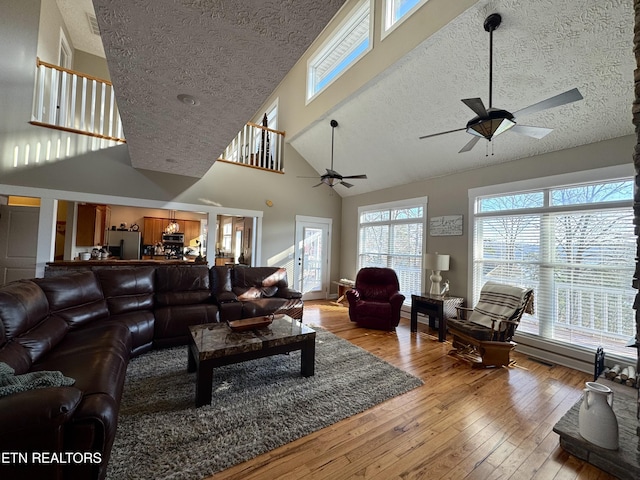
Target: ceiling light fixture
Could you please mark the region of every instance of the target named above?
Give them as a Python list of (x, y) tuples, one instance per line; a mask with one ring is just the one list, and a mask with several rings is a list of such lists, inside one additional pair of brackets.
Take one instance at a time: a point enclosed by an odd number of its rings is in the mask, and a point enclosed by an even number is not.
[(191, 95), (185, 94), (179, 94), (177, 97), (179, 101), (185, 104), (186, 105), (193, 106), (197, 106), (201, 103), (200, 102), (197, 98)]

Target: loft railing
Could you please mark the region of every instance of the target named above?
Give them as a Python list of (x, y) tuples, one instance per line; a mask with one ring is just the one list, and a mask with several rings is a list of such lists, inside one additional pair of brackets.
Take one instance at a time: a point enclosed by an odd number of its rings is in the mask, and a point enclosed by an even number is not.
[(31, 124), (90, 136), (116, 143), (125, 143), (125, 139), (112, 85), (109, 81), (37, 60), (36, 65), (36, 79), (34, 101)]
[(279, 173), (284, 173), (283, 153), (285, 132), (276, 130), (253, 123), (249, 121), (225, 150), (218, 160), (225, 162), (232, 163)]

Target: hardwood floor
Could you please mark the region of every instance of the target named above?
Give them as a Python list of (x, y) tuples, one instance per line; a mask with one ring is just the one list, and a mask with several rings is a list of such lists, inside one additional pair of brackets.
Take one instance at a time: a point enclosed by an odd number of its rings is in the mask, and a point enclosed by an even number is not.
[(473, 371), (466, 362), (449, 355), (451, 343), (437, 343), (437, 333), (420, 324), (418, 334), (410, 334), (409, 320), (403, 319), (394, 333), (359, 328), (349, 321), (346, 307), (324, 302), (305, 302), (304, 321), (324, 328), (423, 380), (425, 385), (361, 413), (210, 477), (211, 480), (320, 479), (369, 479), (373, 480), (412, 479), (580, 479), (611, 479), (615, 477), (569, 455), (559, 447), (558, 435), (552, 432), (553, 425), (580, 398), (584, 382), (591, 380), (589, 375), (562, 367), (544, 365), (513, 352), (517, 367)]

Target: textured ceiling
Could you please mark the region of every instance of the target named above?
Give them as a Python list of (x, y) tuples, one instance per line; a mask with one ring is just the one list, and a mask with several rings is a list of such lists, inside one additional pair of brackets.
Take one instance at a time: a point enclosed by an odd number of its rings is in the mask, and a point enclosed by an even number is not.
[[(348, 196), (434, 177), (599, 141), (633, 133), (631, 106), (633, 98), (633, 2), (629, 0), (596, 1), (524, 0), (485, 1), (481, 0), (343, 103), (290, 140), (292, 145), (318, 172), (323, 173), (330, 163), (331, 119), (336, 119), (334, 168), (343, 175), (368, 174), (368, 180), (354, 180), (354, 188), (334, 187), (340, 195)], [(495, 12), (502, 14), (502, 24), (494, 33), (494, 73), (493, 106), (513, 112), (575, 87), (583, 94), (585, 100), (517, 119), (518, 123), (553, 128), (553, 132), (540, 141), (509, 131), (490, 142), (482, 139), (470, 153), (456, 153), (472, 138), (464, 131), (422, 140), (420, 136), (463, 127), (475, 114), (461, 102), (462, 98), (480, 97), (488, 105), (488, 63), (489, 35), (482, 26), (486, 16)]]
[[(133, 167), (198, 177), (203, 175), (246, 122), (250, 119), (345, 1), (343, 0), (93, 0)], [(198, 98), (199, 106), (189, 106), (176, 99), (180, 93)]]

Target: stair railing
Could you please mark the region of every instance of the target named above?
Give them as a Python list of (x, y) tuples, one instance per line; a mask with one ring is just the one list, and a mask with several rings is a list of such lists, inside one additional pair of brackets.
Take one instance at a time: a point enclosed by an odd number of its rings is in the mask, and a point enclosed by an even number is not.
[(111, 82), (106, 80), (51, 64), (37, 59), (36, 66), (36, 76), (34, 100), (31, 124), (94, 137), (118, 143), (125, 143), (122, 125)]
[(283, 156), (285, 132), (266, 127), (250, 122), (248, 122), (233, 140), (218, 159), (220, 161), (237, 164), (249, 167), (280, 173), (284, 173), (284, 167)]

